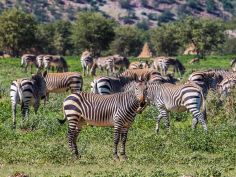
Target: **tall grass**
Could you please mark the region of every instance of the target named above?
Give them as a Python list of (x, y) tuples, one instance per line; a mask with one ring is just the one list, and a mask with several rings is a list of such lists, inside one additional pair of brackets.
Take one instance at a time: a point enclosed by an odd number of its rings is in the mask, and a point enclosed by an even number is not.
[[(147, 108), (142, 114), (137, 116), (129, 132), (127, 144), (127, 149), (128, 161), (114, 162), (112, 158), (113, 136), (113, 128), (93, 127), (88, 126), (83, 129), (77, 141), (78, 147), (82, 156), (80, 160), (74, 160), (71, 156), (66, 137), (67, 125), (60, 126), (56, 119), (63, 117), (62, 110), (62, 105), (63, 99), (70, 93), (60, 94), (51, 94), (49, 103), (44, 107), (42, 104), (36, 116), (31, 110), (29, 119), (22, 124), (20, 112), (20, 107), (18, 107), (17, 120), (17, 129), (13, 131), (11, 128), (12, 121), (11, 114), (11, 106), (9, 96), (9, 87), (11, 82), (17, 78), (25, 77), (29, 77), (31, 73), (25, 73), (19, 68), (20, 59), (5, 59), (0, 61), (0, 153), (0, 176), (8, 176), (19, 172), (27, 174), (31, 176), (126, 176), (132, 176), (175, 177), (183, 175), (202, 176), (227, 176), (231, 177), (236, 175), (236, 128), (235, 107), (236, 101), (231, 97), (220, 102), (218, 96), (214, 93), (209, 94), (207, 103), (208, 113), (208, 134), (203, 131), (200, 124), (195, 131), (191, 129), (191, 122), (192, 116), (188, 113), (171, 113), (171, 129), (169, 133), (162, 125), (159, 135), (155, 133), (155, 119), (158, 113), (154, 107)], [(187, 63), (192, 56), (181, 56), (179, 58), (183, 62), (187, 69), (184, 79), (194, 70), (214, 68), (229, 68), (229, 63), (231, 56), (212, 56), (200, 62), (200, 64), (190, 65)], [(69, 70), (81, 72), (81, 67), (78, 58), (74, 57), (68, 57), (67, 60), (70, 66)], [(92, 77), (84, 77), (84, 90), (89, 91)]]

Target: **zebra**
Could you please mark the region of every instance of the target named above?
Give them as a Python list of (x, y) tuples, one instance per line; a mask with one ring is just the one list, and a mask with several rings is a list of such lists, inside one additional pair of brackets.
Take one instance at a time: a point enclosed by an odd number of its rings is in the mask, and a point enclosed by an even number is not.
[(130, 64), (129, 60), (127, 58), (116, 54), (117, 55), (114, 55), (112, 56), (114, 61), (114, 70), (119, 69), (119, 71), (124, 70), (124, 68), (127, 69), (128, 69), (128, 68)]
[(96, 126), (110, 126), (114, 127), (114, 143), (113, 154), (115, 160), (120, 160), (117, 151), (117, 147), (121, 137), (122, 145), (121, 154), (124, 159), (127, 158), (125, 150), (125, 146), (127, 138), (128, 131), (131, 125), (134, 120), (136, 115), (142, 108), (146, 103), (146, 83), (137, 83), (133, 90), (126, 92), (118, 93), (110, 95), (100, 95), (92, 93), (88, 93), (84, 92), (76, 93), (70, 95), (65, 99), (63, 103), (64, 119), (59, 122), (64, 123), (67, 119), (69, 123), (68, 136), (69, 146), (74, 154), (79, 158), (79, 153), (77, 148), (76, 141), (77, 137), (81, 130), (83, 125), (87, 123)]
[(235, 58), (231, 60), (230, 64), (232, 68), (233, 71), (236, 72), (236, 58)]
[(185, 72), (185, 68), (184, 66), (178, 59), (169, 57), (158, 57), (153, 60), (153, 66), (152, 64), (153, 69), (157, 69), (161, 71), (160, 72), (164, 75), (168, 74), (167, 73), (168, 68), (171, 66), (175, 67), (174, 68), (173, 72), (177, 71), (181, 77)]
[(191, 81), (200, 86), (203, 90), (203, 92), (206, 99), (207, 94), (209, 90), (209, 89), (216, 90), (217, 88), (217, 84), (219, 84), (224, 78), (233, 74), (233, 72), (227, 70), (219, 69), (213, 69), (205, 71), (200, 71), (194, 72), (189, 76), (188, 81)]
[(45, 104), (49, 97), (49, 93), (59, 93), (71, 90), (71, 93), (79, 92), (82, 91), (83, 83), (83, 79), (80, 73), (76, 72), (66, 72), (62, 73), (48, 73), (45, 78), (46, 86), (46, 96), (44, 102)]
[(102, 77), (95, 78), (93, 82), (91, 82), (91, 91), (94, 93), (102, 95), (112, 94), (115, 93), (127, 91), (131, 89), (132, 89), (132, 85), (135, 82), (127, 78), (123, 77), (114, 77), (100, 76)]
[[(159, 114), (157, 118), (156, 128), (156, 132), (159, 132), (159, 125), (162, 118), (164, 118), (165, 122), (165, 126), (169, 129), (170, 124), (168, 115), (168, 111), (171, 111), (182, 112), (187, 111), (187, 110), (193, 114), (192, 128), (195, 128), (198, 122), (199, 121), (200, 121), (205, 131), (206, 130), (207, 130), (206, 122), (205, 121), (206, 117), (204, 117), (205, 109), (205, 101), (201, 88), (197, 85), (193, 83), (189, 82), (181, 85), (176, 85), (168, 83), (162, 83), (164, 84), (156, 83), (152, 83), (147, 85), (147, 100), (149, 104), (152, 104), (156, 106), (159, 112)], [(203, 109), (204, 114), (200, 111), (201, 105)]]
[(217, 90), (219, 91), (221, 95), (225, 96), (225, 97), (229, 95), (231, 91), (231, 89), (235, 88), (236, 82), (236, 75), (232, 75), (234, 76), (226, 77), (217, 85)]
[(38, 65), (38, 69), (43, 69), (44, 65), (43, 63), (45, 63), (43, 61), (44, 55), (40, 54), (42, 55), (38, 55), (36, 58), (37, 63)]
[(45, 55), (43, 58), (43, 64), (45, 69), (48, 70), (51, 68), (49, 67), (55, 67), (57, 68), (57, 72), (67, 72), (68, 70), (68, 66), (66, 61), (63, 57), (54, 55)]
[(93, 60), (91, 52), (90, 52), (86, 50), (86, 51), (83, 52), (81, 58), (81, 63), (83, 70), (83, 74), (85, 77), (85, 71), (87, 71), (87, 75), (89, 75), (89, 71), (90, 71), (93, 65)]
[(27, 71), (28, 66), (30, 66), (31, 68), (31, 72), (32, 74), (32, 65), (33, 65), (37, 68), (38, 68), (38, 64), (36, 58), (36, 56), (32, 54), (24, 54), (21, 58), (21, 67), (24, 67), (26, 73)]
[(130, 64), (128, 69), (145, 69), (149, 68), (147, 61), (145, 62), (139, 61), (134, 62), (130, 63)]
[(126, 77), (127, 78), (131, 80), (138, 81), (146, 81), (150, 80), (151, 76), (154, 75), (160, 75), (161, 77), (161, 74), (155, 70), (151, 69), (129, 69), (125, 71), (119, 75), (118, 76)]
[(16, 108), (17, 104), (21, 104), (21, 108), (23, 120), (28, 117), (29, 107), (30, 104), (33, 104), (34, 110), (36, 114), (40, 105), (40, 100), (44, 98), (45, 98), (46, 92), (46, 83), (44, 79), (44, 76), (45, 78), (47, 74), (45, 71), (43, 74), (39, 73), (35, 74), (34, 73), (30, 79), (23, 78), (25, 79), (18, 79), (12, 82), (10, 88), (10, 94), (12, 107), (13, 125), (14, 130), (16, 127)]
[(96, 74), (96, 68), (98, 68), (102, 70), (103, 71), (105, 69), (107, 73), (108, 76), (109, 72), (112, 73), (113, 73), (114, 69), (114, 60), (112, 56), (107, 56), (109, 57), (100, 57), (94, 60), (94, 61), (93, 65), (91, 69), (91, 73), (94, 77)]

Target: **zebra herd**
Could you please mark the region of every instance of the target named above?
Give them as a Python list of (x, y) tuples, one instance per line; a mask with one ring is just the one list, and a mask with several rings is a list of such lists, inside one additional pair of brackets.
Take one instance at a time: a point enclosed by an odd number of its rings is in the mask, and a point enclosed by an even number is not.
[[(125, 57), (116, 55), (105, 57), (93, 58), (90, 52), (86, 51), (81, 55), (81, 62), (84, 76), (90, 74), (95, 77), (91, 84), (91, 92), (83, 92), (83, 78), (81, 74), (77, 72), (68, 72), (68, 66), (65, 59), (59, 56), (43, 55), (36, 56), (28, 54), (22, 56), (21, 64), (25, 66), (26, 70), (29, 65), (35, 65), (38, 69), (38, 73), (33, 74), (31, 78), (18, 79), (12, 82), (10, 90), (10, 94), (12, 105), (13, 128), (16, 128), (16, 106), (19, 102), (21, 106), (23, 120), (28, 117), (29, 109), (29, 105), (32, 104), (36, 113), (40, 104), (40, 100), (44, 98), (44, 105), (49, 99), (49, 93), (58, 93), (70, 90), (71, 94), (64, 99), (63, 106), (64, 119), (59, 121), (61, 124), (68, 120), (68, 138), (69, 146), (73, 153), (78, 157), (79, 155), (76, 140), (83, 126), (87, 124), (97, 126), (109, 126), (114, 127), (114, 146), (113, 153), (115, 161), (119, 159), (117, 147), (121, 140), (121, 156), (126, 159), (125, 145), (126, 145), (128, 131), (134, 120), (137, 113), (141, 114), (148, 105), (154, 105), (160, 113), (156, 119), (156, 132), (159, 132), (160, 122), (163, 118), (165, 125), (168, 129), (170, 125), (168, 112), (174, 111), (179, 112), (189, 111), (193, 115), (192, 124), (192, 128), (195, 128), (198, 122), (202, 123), (203, 129), (207, 131), (206, 118), (206, 109), (205, 102), (210, 89), (217, 91), (226, 96), (229, 94), (236, 83), (236, 75), (234, 71), (231, 71), (219, 69), (193, 72), (189, 77), (187, 82), (181, 84), (171, 75), (167, 73), (169, 67), (173, 65), (173, 70), (178, 72), (182, 76), (185, 71), (185, 67), (178, 59), (170, 57), (157, 57), (151, 66), (148, 62), (131, 62)], [(96, 67), (107, 71), (107, 76), (95, 76)], [(50, 67), (55, 67), (58, 73), (48, 73)], [(44, 68), (45, 72), (39, 72)], [(114, 76), (108, 76), (110, 72)]]

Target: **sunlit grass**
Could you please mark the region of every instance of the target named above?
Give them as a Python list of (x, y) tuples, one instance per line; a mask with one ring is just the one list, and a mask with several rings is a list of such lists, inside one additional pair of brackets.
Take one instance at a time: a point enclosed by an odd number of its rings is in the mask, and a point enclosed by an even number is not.
[[(162, 125), (159, 135), (155, 134), (155, 119), (158, 113), (154, 107), (150, 107), (144, 111), (142, 115), (138, 115), (129, 132), (127, 144), (127, 154), (130, 160), (123, 162), (114, 162), (112, 157), (113, 137), (113, 132), (112, 128), (97, 127), (85, 127), (82, 131), (77, 141), (78, 147), (82, 156), (80, 160), (72, 160), (66, 136), (67, 130), (67, 125), (60, 126), (56, 118), (63, 119), (62, 104), (64, 98), (70, 93), (58, 94), (51, 94), (49, 103), (44, 107), (42, 104), (36, 116), (31, 110), (29, 119), (21, 126), (20, 106), (17, 110), (17, 128), (14, 132), (11, 128), (12, 121), (11, 114), (11, 106), (9, 96), (9, 91), (10, 83), (17, 78), (25, 77), (29, 77), (31, 73), (24, 73), (19, 66), (20, 64), (20, 59), (0, 59), (0, 90), (2, 90), (0, 100), (0, 176), (8, 176), (13, 174), (18, 171), (33, 176), (125, 176), (162, 176), (171, 177), (184, 175), (203, 176), (236, 176), (236, 118), (234, 114), (236, 102), (233, 99), (233, 106), (227, 103), (227, 99), (221, 106), (217, 101), (217, 96), (212, 95), (207, 103), (208, 107), (208, 124), (209, 130), (206, 134), (202, 129), (200, 124), (194, 132), (191, 128), (191, 122), (192, 116), (188, 113), (171, 113), (171, 131), (168, 133)], [(179, 57), (188, 70), (184, 76), (185, 80), (193, 70), (203, 70), (211, 68), (229, 68), (229, 62), (232, 56), (211, 56), (197, 64), (189, 65), (188, 62), (193, 56), (181, 56)], [(69, 70), (81, 72), (80, 60), (76, 57), (68, 57), (67, 60), (70, 66)], [(84, 77), (84, 90), (89, 91), (92, 77)]]

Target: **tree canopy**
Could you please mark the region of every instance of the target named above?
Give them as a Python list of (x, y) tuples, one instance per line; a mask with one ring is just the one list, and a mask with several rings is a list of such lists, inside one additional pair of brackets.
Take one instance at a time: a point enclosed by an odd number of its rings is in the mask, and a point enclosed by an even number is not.
[(0, 47), (2, 50), (6, 50), (10, 52), (13, 56), (18, 56), (20, 51), (31, 48), (35, 43), (35, 36), (37, 28), (37, 24), (35, 18), (31, 15), (27, 14), (20, 10), (16, 9), (10, 9), (12, 10), (7, 10), (3, 12), (0, 16)]

